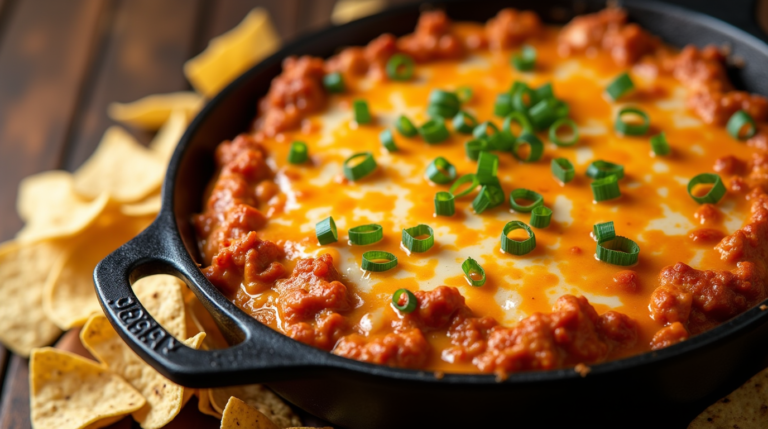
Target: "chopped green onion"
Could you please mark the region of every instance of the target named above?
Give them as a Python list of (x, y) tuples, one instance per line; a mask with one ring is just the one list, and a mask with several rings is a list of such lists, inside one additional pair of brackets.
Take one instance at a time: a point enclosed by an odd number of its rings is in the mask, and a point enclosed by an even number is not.
[(612, 239), (597, 243), (596, 255), (599, 260), (613, 265), (626, 266), (635, 264), (638, 260), (640, 249), (638, 245), (631, 239), (621, 236), (616, 236)]
[(552, 210), (547, 207), (542, 205), (542, 206), (535, 207), (531, 213), (531, 217), (530, 222), (531, 226), (541, 229), (549, 226), (551, 221)]
[(663, 132), (650, 138), (650, 141), (653, 154), (657, 156), (664, 156), (670, 154), (670, 147), (666, 139), (665, 133)]
[(323, 78), (323, 84), (328, 92), (333, 93), (340, 93), (345, 91), (345, 86), (342, 74), (337, 72), (326, 74)]
[(377, 224), (368, 224), (351, 228), (348, 231), (350, 242), (355, 245), (366, 245), (375, 243), (379, 241), (383, 238), (383, 229), (381, 225)]
[[(399, 289), (393, 294), (392, 301), (394, 307), (398, 310), (403, 313), (410, 313), (415, 311), (418, 306), (418, 301), (416, 296), (410, 291), (406, 289)], [(401, 305), (400, 303), (400, 299), (403, 294), (407, 295), (405, 304)]]
[(479, 152), (476, 176), (479, 183), (484, 185), (492, 182), (492, 178), (496, 178), (499, 164), (499, 157), (488, 152)]
[[(372, 153), (368, 152), (363, 152), (352, 155), (343, 162), (343, 173), (348, 180), (355, 181), (360, 179), (372, 173), (376, 169), (377, 165)], [(356, 165), (353, 163), (359, 161)]]
[[(525, 132), (516, 139), (513, 145), (512, 154), (517, 159), (524, 162), (534, 162), (539, 160), (543, 154), (543, 144), (539, 138), (535, 135), (527, 132)], [(527, 144), (529, 147), (529, 151), (527, 157), (523, 158), (519, 152), (521, 148)]]
[(292, 164), (300, 164), (306, 162), (308, 159), (308, 149), (306, 143), (298, 141), (294, 141), (291, 145), (288, 157), (288, 162)]
[(624, 177), (624, 169), (621, 165), (601, 160), (597, 160), (590, 163), (586, 172), (587, 176), (593, 179), (599, 179), (613, 175), (620, 179)]
[(625, 72), (617, 77), (610, 83), (606, 89), (606, 91), (611, 98), (611, 99), (615, 101), (635, 88), (632, 80), (629, 75)]
[[(511, 192), (509, 197), (510, 207), (517, 212), (525, 213), (530, 212), (536, 208), (543, 205), (543, 196), (537, 192), (523, 188), (519, 188)], [(516, 199), (523, 199), (531, 201), (531, 203), (527, 205), (522, 205), (517, 202)]]
[(528, 45), (525, 45), (519, 54), (514, 54), (511, 61), (515, 68), (519, 71), (529, 71), (534, 69), (536, 62), (537, 54), (536, 49)]
[(508, 93), (502, 93), (497, 96), (494, 106), (494, 115), (501, 117), (505, 117), (513, 111), (512, 102), (512, 96)]
[(436, 194), (434, 202), (435, 204), (435, 214), (439, 216), (453, 216), (455, 212), (455, 199), (454, 195), (449, 192), (441, 191)]
[(465, 111), (460, 111), (453, 119), (452, 123), (455, 130), (460, 133), (465, 134), (471, 134), (473, 130), (477, 125), (477, 121), (475, 117), (469, 113)]
[[(479, 287), (484, 285), (486, 281), (486, 275), (484, 270), (477, 261), (469, 257), (462, 263), (461, 267), (464, 273), (469, 284), (474, 287)], [(480, 277), (477, 280), (476, 277)]]
[[(507, 223), (503, 229), (501, 236), (501, 248), (505, 253), (509, 253), (520, 256), (531, 252), (536, 246), (535, 234), (529, 226), (520, 221), (512, 221)], [(521, 229), (525, 230), (528, 236), (527, 240), (521, 241), (511, 239), (507, 236), (510, 232), (517, 229)]]
[(513, 112), (505, 118), (502, 128), (503, 132), (508, 133), (514, 139), (515, 134), (512, 131), (511, 126), (513, 122), (517, 123), (521, 129), (521, 133), (533, 133), (534, 131), (533, 127), (528, 117), (524, 113), (520, 112)]
[[(428, 251), (434, 244), (434, 233), (431, 227), (424, 224), (420, 224), (414, 227), (408, 228), (402, 230), (402, 245), (410, 252), (420, 253)], [(416, 237), (427, 235), (427, 238), (421, 239)]]
[[(717, 204), (726, 193), (726, 189), (719, 175), (710, 173), (703, 173), (696, 176), (689, 181), (687, 188), (689, 194), (694, 200), (700, 204), (710, 203), (711, 204)], [(712, 186), (706, 194), (702, 196), (697, 196), (693, 194), (694, 188), (698, 185), (705, 185), (710, 183)]]
[(559, 100), (552, 98), (548, 98), (538, 102), (528, 110), (528, 114), (530, 121), (537, 130), (542, 130), (547, 128), (552, 125), (555, 121), (568, 115), (569, 108), (566, 104)]
[[(480, 183), (475, 174), (467, 174), (458, 178), (450, 188), (449, 192), (454, 195), (455, 198), (459, 198), (467, 195), (471, 193)], [(456, 192), (459, 188), (466, 183), (470, 184), (467, 188), (457, 194)]]
[[(757, 132), (756, 123), (749, 113), (743, 110), (739, 110), (732, 115), (727, 124), (726, 128), (729, 134), (736, 139), (741, 140), (746, 140), (754, 136)], [(744, 133), (743, 133), (745, 125), (747, 127)]]
[(524, 83), (520, 85), (516, 85), (517, 87), (515, 91), (512, 95), (512, 104), (515, 110), (519, 112), (527, 112), (530, 107), (534, 105), (537, 100), (535, 94), (528, 85)]
[[(620, 110), (616, 118), (614, 126), (615, 130), (621, 134), (634, 136), (646, 134), (650, 127), (650, 117), (642, 109), (631, 107), (625, 107)], [(626, 115), (638, 115), (642, 120), (642, 122), (638, 124), (625, 122), (623, 118)]]
[(405, 116), (401, 114), (398, 118), (396, 122), (396, 127), (400, 134), (406, 137), (412, 137), (418, 134), (418, 131), (411, 121)]
[(410, 56), (403, 54), (396, 54), (391, 56), (386, 65), (386, 72), (388, 77), (393, 80), (400, 81), (405, 81), (410, 79), (414, 75), (415, 64), (413, 60)]
[(423, 139), (430, 144), (436, 144), (445, 141), (449, 136), (449, 132), (445, 125), (444, 120), (436, 118), (428, 121), (421, 125), (418, 130)]
[(456, 89), (456, 94), (462, 104), (465, 103), (469, 102), (472, 98), (473, 94), (473, 91), (471, 87), (467, 86), (461, 86)]
[(618, 179), (616, 175), (612, 175), (595, 180), (591, 184), (591, 188), (593, 193), (594, 201), (599, 202), (614, 199), (620, 197), (621, 193), (619, 188)]
[(361, 268), (366, 271), (377, 272), (381, 272), (389, 270), (398, 265), (397, 257), (391, 253), (383, 251), (369, 251), (364, 253), (363, 252)]
[(438, 157), (429, 164), (426, 174), (429, 180), (438, 184), (445, 184), (449, 183), (455, 179), (457, 175), (455, 167), (443, 157)]
[[(577, 143), (579, 139), (579, 131), (577, 126), (573, 120), (566, 118), (561, 118), (552, 124), (549, 129), (549, 139), (558, 146), (563, 147), (571, 146)], [(570, 138), (563, 140), (558, 136), (559, 130), (564, 127), (570, 128), (571, 134)]]
[(553, 87), (551, 83), (548, 82), (538, 88), (534, 91), (537, 99), (539, 100), (554, 97)]
[(317, 239), (320, 245), (324, 245), (332, 243), (338, 241), (338, 235), (336, 226), (335, 222), (332, 217), (329, 216), (316, 224), (315, 230)]
[(371, 117), (368, 106), (367, 101), (360, 99), (353, 101), (354, 120), (358, 124), (367, 124), (371, 122)]
[(477, 215), (487, 210), (498, 206), (502, 204), (504, 200), (504, 192), (498, 185), (484, 185), (472, 203), (473, 209)]
[(394, 140), (394, 135), (390, 129), (384, 129), (379, 135), (380, 141), (385, 148), (390, 152), (394, 152), (398, 150)]
[(613, 221), (609, 221), (593, 225), (593, 235), (595, 240), (599, 243), (603, 241), (612, 240), (615, 236), (615, 229)]
[(477, 162), (480, 152), (484, 151), (488, 151), (490, 149), (487, 141), (485, 140), (474, 139), (466, 142), (465, 145), (465, 151), (468, 158)]
[(495, 149), (499, 147), (501, 138), (498, 127), (494, 123), (490, 121), (485, 121), (476, 126), (473, 131), (473, 136), (478, 139), (486, 140), (490, 149)]
[(458, 113), (460, 106), (460, 102), (458, 97), (455, 93), (441, 90), (439, 89), (434, 89), (429, 96), (429, 103), (427, 111), (430, 116), (444, 118), (446, 119), (454, 117)]
[(564, 158), (556, 158), (551, 161), (551, 170), (553, 174), (560, 182), (564, 184), (572, 181), (575, 176), (575, 172), (574, 167), (568, 159)]

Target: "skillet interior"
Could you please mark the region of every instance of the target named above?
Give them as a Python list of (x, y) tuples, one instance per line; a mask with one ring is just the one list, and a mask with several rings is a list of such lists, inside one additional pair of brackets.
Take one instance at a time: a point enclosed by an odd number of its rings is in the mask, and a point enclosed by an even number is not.
[[(503, 419), (524, 428), (539, 424), (575, 427), (573, 418), (590, 427), (647, 427), (652, 421), (655, 428), (667, 426), (657, 418), (674, 410), (670, 427), (679, 427), (689, 421), (694, 413), (755, 371), (758, 356), (763, 356), (767, 346), (754, 346), (768, 335), (767, 317), (761, 317), (753, 311), (679, 346), (660, 352), (600, 365), (585, 379), (575, 378), (570, 370), (514, 376), (506, 383), (496, 384), (487, 376), (447, 376), (442, 382), (414, 381), (407, 371), (355, 365), (357, 373), (341, 370), (326, 371), (313, 378), (270, 384), (280, 393), (300, 407), (340, 425), (351, 427), (407, 427), (416, 426), (473, 427)], [(413, 31), (420, 7), (409, 5), (336, 28), (329, 29), (289, 45), (245, 74), (216, 97), (195, 120), (183, 138), (170, 166), (164, 189), (164, 211), (172, 209), (184, 244), (189, 254), (198, 257), (195, 238), (188, 219), (200, 209), (203, 192), (213, 173), (212, 155), (216, 145), (248, 128), (256, 110), (256, 101), (267, 92), (271, 78), (279, 73), (281, 59), (290, 54), (307, 54), (324, 57), (332, 55), (339, 47), (364, 44), (385, 31), (399, 35)], [(674, 46), (730, 43), (736, 53), (748, 59), (746, 67), (731, 74), (735, 84), (751, 91), (768, 95), (768, 48), (759, 41), (714, 19), (675, 8), (647, 2), (626, 2), (631, 19)], [(604, 2), (540, 1), (515, 1), (515, 8), (535, 10), (546, 22), (562, 24), (575, 13), (586, 13), (603, 8)], [(485, 21), (500, 9), (509, 6), (509, 1), (461, 1), (434, 2), (454, 19)], [(225, 326), (233, 342), (242, 336)], [(208, 282), (200, 288), (214, 288)], [(628, 410), (635, 410), (629, 419)]]

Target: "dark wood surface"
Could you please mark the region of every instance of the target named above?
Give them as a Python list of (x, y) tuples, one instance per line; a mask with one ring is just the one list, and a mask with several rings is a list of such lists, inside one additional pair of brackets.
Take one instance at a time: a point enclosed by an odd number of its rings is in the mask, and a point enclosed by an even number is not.
[[(235, 26), (252, 7), (261, 6), (268, 10), (279, 34), (286, 40), (329, 24), (334, 0), (0, 0), (0, 180), (0, 241), (9, 240), (22, 225), (15, 211), (16, 188), (23, 177), (46, 170), (60, 168), (74, 171), (92, 152), (105, 129), (114, 123), (106, 116), (106, 106), (113, 101), (128, 102), (150, 94), (190, 89), (182, 73), (182, 64), (205, 48), (209, 40)], [(30, 429), (27, 360), (6, 352), (0, 345), (0, 428)], [(188, 427), (218, 427), (213, 419), (203, 418)], [(131, 130), (146, 143), (152, 137), (138, 130)], [(182, 412), (194, 417), (194, 403)], [(132, 428), (128, 420), (115, 427)], [(390, 4), (409, 0), (390, 0)]]

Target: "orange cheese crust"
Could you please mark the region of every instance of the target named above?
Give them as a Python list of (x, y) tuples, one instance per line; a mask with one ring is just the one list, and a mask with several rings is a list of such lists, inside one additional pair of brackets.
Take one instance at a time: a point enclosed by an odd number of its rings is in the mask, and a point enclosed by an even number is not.
[[(737, 315), (766, 298), (766, 243), (768, 239), (767, 156), (763, 123), (768, 115), (768, 103), (764, 97), (733, 90), (725, 75), (722, 54), (713, 48), (673, 50), (634, 24), (627, 24), (624, 10), (612, 9), (578, 18), (562, 29), (544, 27), (534, 13), (505, 9), (486, 24), (451, 23), (441, 11), (424, 13), (415, 32), (399, 39), (385, 34), (363, 48), (348, 48), (326, 61), (312, 57), (288, 58), (260, 107), (253, 131), (221, 144), (215, 153), (218, 171), (205, 198), (203, 213), (194, 217), (205, 275), (238, 306), (263, 323), (298, 340), (343, 356), (386, 365), (450, 372), (510, 372), (597, 363), (675, 344)], [(556, 96), (570, 105), (570, 117), (579, 125), (582, 137), (575, 147), (556, 147), (541, 133), (545, 148), (541, 161), (523, 163), (501, 152), (498, 178), (505, 192), (524, 187), (540, 193), (554, 213), (550, 227), (536, 230), (536, 250), (522, 257), (502, 253), (498, 234), (511, 219), (529, 223), (530, 214), (511, 211), (507, 204), (478, 215), (472, 212), (472, 196), (456, 200), (456, 214), (451, 217), (434, 216), (433, 195), (450, 187), (433, 184), (424, 175), (427, 165), (440, 155), (450, 161), (460, 174), (475, 173), (476, 163), (465, 156), (464, 143), (472, 137), (452, 131), (448, 141), (433, 145), (395, 133), (398, 152), (387, 153), (377, 135), (403, 113), (417, 124), (424, 122), (429, 91), (471, 86), (474, 96), (464, 107), (481, 121), (503, 122), (492, 113), (496, 96), (518, 79), (534, 88), (551, 81)], [(638, 264), (621, 268), (596, 260), (592, 224), (613, 220), (618, 234), (635, 240), (642, 248)], [(621, 198), (594, 204), (586, 166), (597, 158), (624, 165)], [(718, 172), (729, 190), (717, 205), (700, 205), (686, 194), (687, 180), (702, 172)], [(651, 117), (651, 130), (644, 136), (621, 136), (612, 129), (617, 110), (624, 105), (638, 106)], [(400, 229), (426, 223), (435, 230), (435, 246), (425, 253), (408, 253), (400, 244)], [(379, 164), (376, 172), (353, 183), (341, 175), (341, 163), (352, 153), (371, 151)], [(730, 137), (722, 125), (736, 110), (746, 110), (759, 123), (760, 132), (744, 144)], [(415, 78), (407, 82), (391, 82), (383, 69), (389, 57), (398, 52), (409, 54), (417, 63)], [(359, 267), (363, 252), (382, 249), (398, 256), (398, 267), (382, 273), (362, 272)], [(352, 246), (347, 240), (347, 229), (372, 222), (383, 226), (384, 240), (368, 246)], [(617, 103), (603, 96), (606, 84), (625, 70), (632, 75), (637, 90)], [(508, 64), (523, 42), (537, 48), (536, 71), (521, 74)], [(331, 215), (339, 226), (339, 242), (321, 247), (314, 235), (314, 224)], [(488, 277), (479, 289), (469, 286), (459, 266), (468, 255), (480, 261)], [(576, 178), (563, 186), (549, 173), (551, 159), (567, 157), (575, 166)], [(403, 287), (416, 293), (418, 310), (404, 315), (391, 306), (392, 294)], [(291, 141), (306, 141), (311, 161), (300, 166), (286, 162)], [(347, 91), (330, 96), (321, 85), (324, 74), (337, 71), (342, 73)], [(352, 121), (351, 103), (365, 98), (375, 121), (361, 126)], [(673, 151), (668, 157), (652, 157), (649, 137), (664, 131)]]

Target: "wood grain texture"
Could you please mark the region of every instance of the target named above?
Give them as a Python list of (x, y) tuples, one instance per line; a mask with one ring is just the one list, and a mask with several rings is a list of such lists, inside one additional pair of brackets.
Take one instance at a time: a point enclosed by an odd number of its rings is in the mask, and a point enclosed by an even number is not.
[(331, 23), (330, 19), (336, 0), (299, 0), (298, 21), (297, 25), (300, 30), (298, 33), (303, 34), (323, 28)]
[(12, 355), (10, 360), (3, 390), (2, 400), (0, 403), (0, 428), (27, 429), (31, 428), (30, 418), (29, 395), (29, 377), (27, 360), (16, 355)]
[[(112, 23), (100, 49), (101, 55), (90, 74), (91, 88), (84, 96), (73, 124), (72, 132), (68, 141), (69, 149), (63, 167), (72, 170), (81, 165), (93, 152), (105, 130), (114, 123), (106, 114), (108, 104), (115, 101), (128, 102), (151, 94), (177, 91), (187, 89), (188, 84), (182, 73), (182, 65), (191, 56), (199, 15), (202, 11), (202, 0), (117, 0)], [(150, 137), (136, 130), (135, 135), (146, 142)]]

